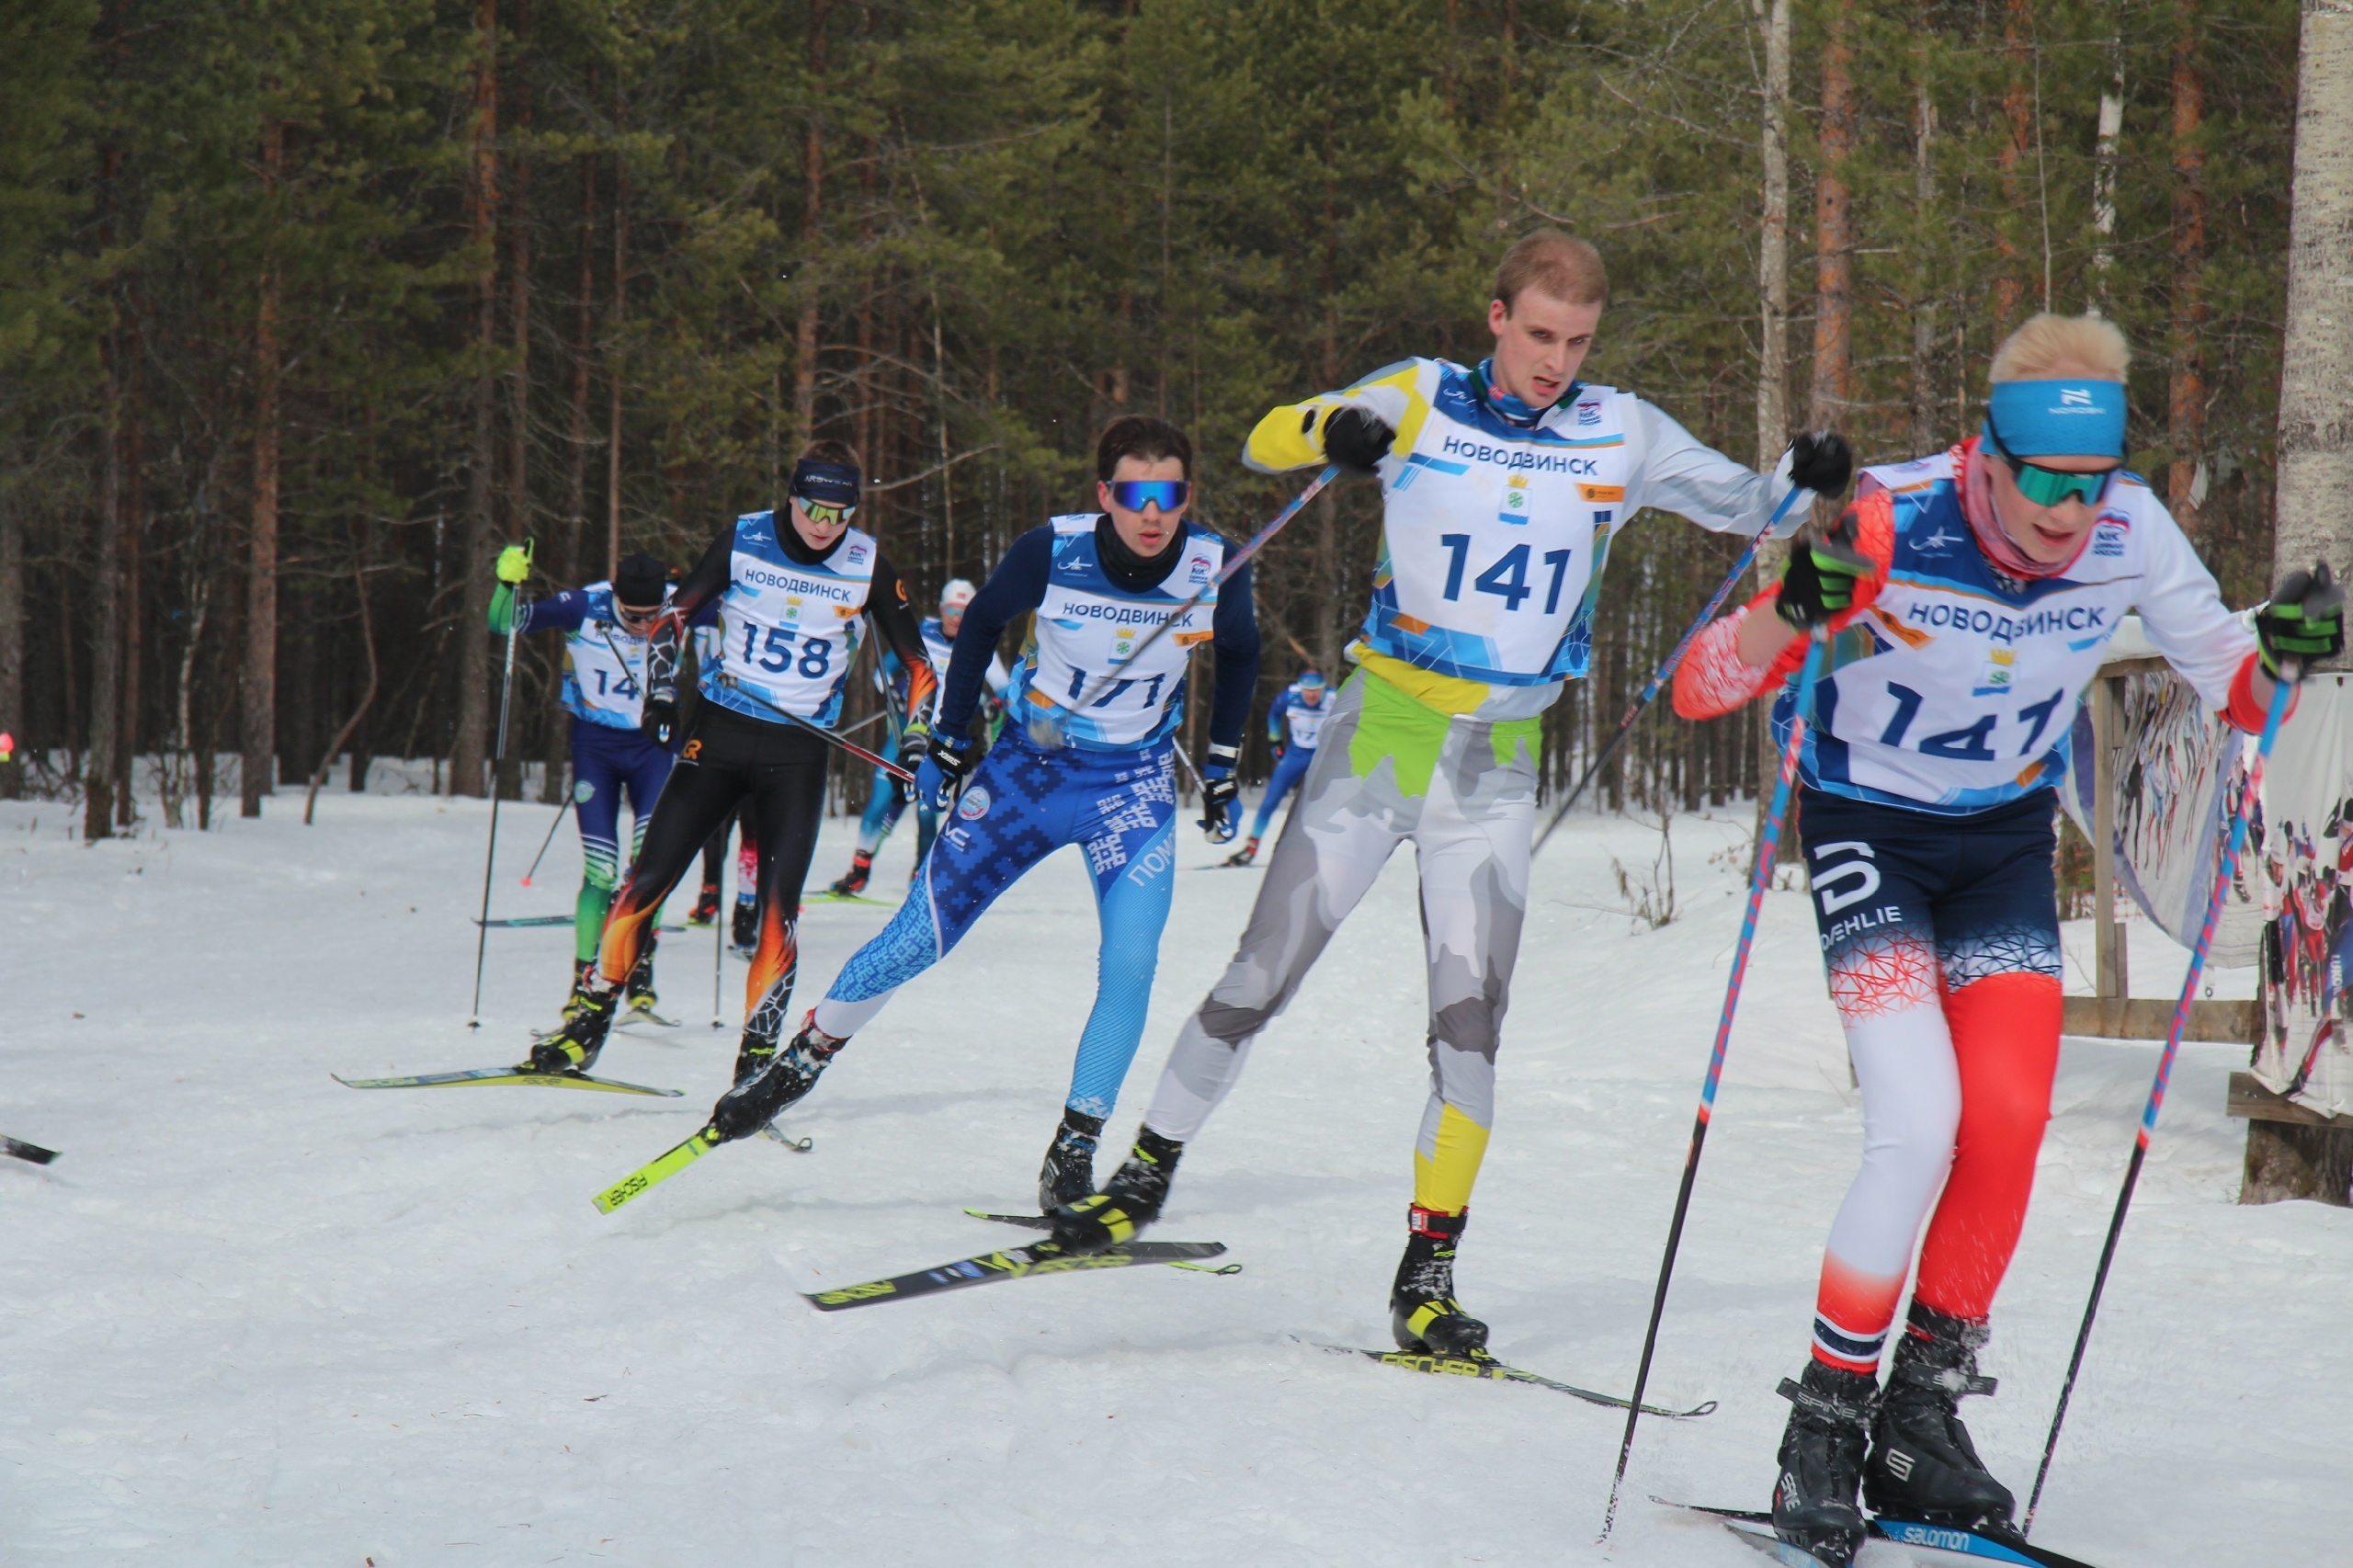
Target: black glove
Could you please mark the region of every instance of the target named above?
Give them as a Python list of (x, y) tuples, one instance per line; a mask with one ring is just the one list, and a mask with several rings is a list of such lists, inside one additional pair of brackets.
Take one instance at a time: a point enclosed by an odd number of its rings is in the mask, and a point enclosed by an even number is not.
[(2293, 658), (2299, 662), (2298, 678), (2314, 663), (2336, 655), (2344, 649), (2343, 591), (2335, 585), (2331, 567), (2320, 562), (2311, 573), (2295, 570), (2280, 582), (2268, 602), (2255, 614), (2254, 624), (2262, 668), (2276, 679), (2280, 677), (2283, 659)]
[(972, 766), (972, 743), (968, 739), (937, 732), (931, 734), (922, 761), (918, 767), (915, 790), (917, 805), (935, 812), (944, 812), (951, 806)]
[(1238, 760), (1238, 748), (1213, 744), (1210, 745), (1202, 773), (1202, 801), (1204, 815), (1199, 824), (1210, 842), (1224, 844), (1236, 836), (1238, 825), (1238, 784), (1233, 772)]
[(1845, 492), (1854, 469), (1851, 449), (1845, 438), (1834, 431), (1800, 434), (1789, 448), (1791, 483), (1832, 499)]
[(1334, 463), (1358, 472), (1375, 472), (1381, 460), (1390, 454), (1395, 433), (1390, 426), (1367, 410), (1352, 405), (1342, 405), (1326, 415), (1322, 428), (1324, 455)]
[(642, 703), (640, 727), (642, 733), (656, 745), (667, 749), (677, 728), (677, 710), (676, 701), (657, 697), (648, 699)]
[(1826, 538), (1795, 540), (1778, 597), (1775, 610), (1786, 623), (1802, 631), (1827, 624), (1832, 618), (1853, 608), (1859, 583), (1876, 574), (1878, 566), (1855, 548), (1857, 530), (1855, 514), (1849, 509)]

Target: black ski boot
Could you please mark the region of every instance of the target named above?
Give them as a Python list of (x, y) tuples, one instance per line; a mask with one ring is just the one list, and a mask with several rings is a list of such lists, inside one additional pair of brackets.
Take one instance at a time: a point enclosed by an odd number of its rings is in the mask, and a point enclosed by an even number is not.
[(562, 1017), (567, 1023), (579, 1013), (585, 1005), (591, 983), (595, 976), (597, 960), (574, 960), (574, 983), (562, 1010)]
[(739, 897), (733, 912), (731, 939), (737, 955), (748, 960), (754, 956), (758, 937), (756, 899)]
[(1246, 867), (1253, 864), (1260, 844), (1259, 838), (1254, 835), (1247, 838), (1243, 846), (1224, 860), (1223, 865), (1230, 867)]
[(1833, 1568), (1847, 1568), (1864, 1539), (1867, 1526), (1856, 1502), (1870, 1425), (1877, 1395), (1876, 1377), (1834, 1368), (1811, 1357), (1801, 1380), (1783, 1380), (1778, 1392), (1794, 1403), (1777, 1458), (1779, 1471), (1773, 1494), (1772, 1516), (1776, 1535)]
[(670, 1021), (661, 1018), (657, 1012), (658, 998), (654, 983), (654, 944), (650, 936), (645, 948), (631, 974), (623, 991), (623, 1005), (629, 1018), (666, 1025)]
[(732, 1080), (732, 1086), (740, 1086), (765, 1071), (779, 1051), (778, 1041), (747, 1028), (739, 1039), (739, 1048)]
[(1053, 1223), (1051, 1245), (1072, 1254), (1098, 1254), (1125, 1243), (1160, 1216), (1184, 1145), (1141, 1127), (1133, 1148), (1103, 1190), (1048, 1212)]
[(1988, 1473), (1957, 1413), (1957, 1399), (1967, 1394), (1993, 1394), (1997, 1381), (1977, 1375), (1975, 1351), (1990, 1338), (1987, 1323), (1950, 1317), (1915, 1301), (1909, 1310), (1907, 1329), (1897, 1345), (1885, 1393), (1871, 1429), (1871, 1445), (1863, 1477), (1865, 1500), (1873, 1512), (2002, 1534), (2013, 1533), (2014, 1494)]
[(1039, 1200), (1041, 1213), (1051, 1213), (1091, 1196), (1095, 1190), (1093, 1165), (1104, 1120), (1066, 1107), (1058, 1131), (1045, 1156), (1039, 1180)]
[(702, 884), (692, 910), (684, 923), (690, 929), (707, 928), (716, 924), (720, 906), (720, 887), (715, 881)]
[(732, 1087), (714, 1106), (709, 1124), (719, 1131), (723, 1142), (756, 1134), (777, 1116), (804, 1096), (847, 1040), (827, 1036), (814, 1027), (813, 1013), (801, 1030), (756, 1075)]
[(851, 868), (844, 877), (830, 885), (829, 892), (835, 896), (850, 897), (863, 894), (870, 881), (873, 857), (872, 852), (860, 849), (854, 852)]
[(579, 1006), (557, 1030), (538, 1040), (532, 1047), (529, 1064), (531, 1070), (540, 1072), (586, 1072), (594, 1065), (608, 1034), (620, 999), (620, 993), (585, 989), (574, 997)]
[(1489, 1330), (1486, 1324), (1470, 1316), (1454, 1298), (1452, 1267), (1460, 1237), (1467, 1222), (1467, 1211), (1450, 1215), (1416, 1206), (1409, 1206), (1409, 1240), (1392, 1287), (1392, 1335), (1401, 1350), (1450, 1357), (1470, 1357), (1483, 1354)]

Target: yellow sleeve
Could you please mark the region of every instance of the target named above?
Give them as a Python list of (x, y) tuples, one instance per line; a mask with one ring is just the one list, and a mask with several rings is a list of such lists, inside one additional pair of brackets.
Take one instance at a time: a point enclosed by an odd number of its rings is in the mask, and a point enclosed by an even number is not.
[(1262, 418), (1245, 444), (1244, 462), (1255, 472), (1275, 473), (1317, 465), (1326, 462), (1322, 429), (1325, 415), (1347, 403), (1364, 407), (1390, 425), (1408, 451), (1430, 411), (1429, 395), (1423, 383), (1436, 372), (1436, 361), (1406, 360), (1389, 365), (1339, 392), (1319, 394), (1297, 403), (1278, 406)]
[(1324, 458), (1321, 427), (1323, 413), (1340, 400), (1319, 396), (1302, 403), (1279, 405), (1262, 417), (1246, 440), (1244, 457), (1245, 465), (1256, 472), (1275, 473), (1323, 464)]

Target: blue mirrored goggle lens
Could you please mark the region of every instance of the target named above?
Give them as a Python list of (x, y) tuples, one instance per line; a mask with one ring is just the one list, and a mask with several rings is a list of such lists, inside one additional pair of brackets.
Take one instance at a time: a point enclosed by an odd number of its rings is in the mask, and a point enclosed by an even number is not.
[(1156, 505), (1163, 512), (1171, 512), (1185, 505), (1189, 495), (1189, 483), (1182, 481), (1154, 480), (1150, 481), (1114, 481), (1110, 485), (1113, 503), (1124, 509), (1142, 512), (1147, 506)]

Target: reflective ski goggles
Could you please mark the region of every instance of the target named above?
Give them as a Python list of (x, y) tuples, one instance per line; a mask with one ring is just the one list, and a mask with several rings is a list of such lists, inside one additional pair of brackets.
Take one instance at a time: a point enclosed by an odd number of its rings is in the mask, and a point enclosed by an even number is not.
[(2087, 506), (2097, 506), (2113, 476), (2121, 470), (2121, 464), (2088, 472), (2074, 472), (2047, 468), (2014, 455), (2002, 442), (1989, 417), (1985, 429), (1992, 446), (2011, 472), (2020, 494), (2036, 506), (2053, 506), (2074, 498)]
[(846, 526), (857, 508), (854, 505), (829, 505), (796, 496), (796, 499), (813, 525), (825, 528)]
[(1186, 505), (1189, 496), (1189, 483), (1186, 481), (1154, 480), (1140, 481), (1110, 481), (1109, 489), (1113, 504), (1123, 509), (1140, 512), (1149, 506), (1156, 505), (1165, 513), (1172, 513)]

